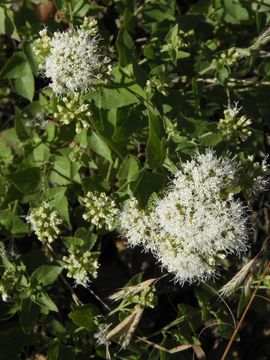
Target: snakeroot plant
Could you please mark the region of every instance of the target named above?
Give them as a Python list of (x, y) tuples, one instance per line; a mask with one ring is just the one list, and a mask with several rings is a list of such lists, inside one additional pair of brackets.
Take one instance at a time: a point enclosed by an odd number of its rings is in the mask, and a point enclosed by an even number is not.
[(270, 2), (254, 0), (108, 0), (28, 0), (24, 1), (2, 1), (0, 7), (0, 335), (0, 360), (137, 360), (268, 359), (269, 306), (270, 276), (270, 199), (269, 186), (270, 108), (269, 103), (270, 81)]

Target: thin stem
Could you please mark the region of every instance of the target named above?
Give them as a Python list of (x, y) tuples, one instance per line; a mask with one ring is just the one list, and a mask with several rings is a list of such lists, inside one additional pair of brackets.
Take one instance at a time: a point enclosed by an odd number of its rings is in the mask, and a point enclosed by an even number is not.
[(220, 360), (225, 360), (230, 350), (235, 338), (238, 333), (243, 322), (246, 316), (249, 309), (250, 309), (251, 305), (255, 298), (260, 285), (270, 266), (270, 261), (269, 261), (266, 266), (261, 277), (261, 279), (258, 283), (242, 315), (234, 331)]

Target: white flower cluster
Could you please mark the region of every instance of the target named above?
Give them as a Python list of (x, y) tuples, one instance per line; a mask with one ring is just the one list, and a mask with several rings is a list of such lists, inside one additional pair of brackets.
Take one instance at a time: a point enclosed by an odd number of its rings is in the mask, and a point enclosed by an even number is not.
[(30, 213), (26, 218), (27, 222), (30, 223), (33, 230), (40, 241), (52, 243), (59, 235), (61, 232), (59, 226), (62, 222), (58, 215), (57, 211), (53, 210), (48, 202), (44, 201), (40, 207), (32, 209)]
[(48, 36), (46, 29), (42, 30), (34, 48), (35, 53), (39, 60), (40, 68), (44, 71), (44, 75), (52, 81), (50, 86), (56, 94), (64, 94), (69, 92), (86, 91), (92, 88), (104, 75), (110, 71), (108, 64), (109, 60), (100, 52), (99, 37), (97, 34), (96, 22), (85, 19), (84, 24), (78, 29), (70, 29), (64, 32), (55, 32), (52, 37)]
[(251, 135), (251, 131), (248, 126), (251, 125), (252, 121), (244, 116), (238, 116), (238, 114), (241, 109), (242, 108), (238, 108), (238, 104), (236, 102), (234, 108), (228, 107), (224, 112), (224, 118), (219, 120), (218, 128), (225, 139), (230, 140), (235, 139), (239, 139), (244, 141)]
[(96, 278), (97, 276), (97, 271), (99, 267), (98, 260), (98, 253), (94, 253), (89, 251), (82, 252), (73, 246), (68, 249), (69, 253), (69, 256), (63, 256), (63, 260), (65, 263), (64, 267), (67, 269), (67, 276), (75, 280), (76, 285), (81, 285), (87, 287), (90, 281), (89, 276)]
[(103, 192), (96, 196), (93, 192), (88, 192), (85, 198), (82, 198), (82, 202), (83, 202), (87, 210), (83, 215), (83, 218), (88, 221), (89, 221), (98, 228), (105, 228), (110, 231), (114, 229), (115, 225), (116, 217), (118, 213), (118, 210), (114, 201)]
[(127, 239), (130, 246), (142, 245), (146, 250), (150, 250), (160, 262), (162, 266), (175, 275), (175, 280), (182, 284), (186, 282), (203, 281), (215, 275), (217, 262), (219, 258), (229, 253), (239, 253), (246, 249), (247, 233), (245, 210), (241, 202), (234, 200), (231, 194), (226, 194), (226, 188), (233, 184), (235, 169), (234, 162), (226, 158), (219, 158), (210, 150), (204, 154), (198, 155), (190, 161), (183, 164), (181, 169), (177, 171), (169, 189), (163, 198), (157, 201), (150, 210), (146, 211), (139, 210), (137, 200), (131, 199), (120, 215), (120, 224), (122, 233)]
[(65, 124), (65, 125), (69, 124), (74, 121), (76, 124), (76, 132), (79, 134), (82, 128), (88, 129), (90, 125), (87, 120), (92, 114), (90, 110), (89, 104), (85, 103), (81, 97), (79, 93), (74, 93), (74, 96), (72, 98), (68, 97), (64, 97), (59, 101), (60, 103), (56, 105), (56, 110), (53, 115), (55, 120), (61, 124)]

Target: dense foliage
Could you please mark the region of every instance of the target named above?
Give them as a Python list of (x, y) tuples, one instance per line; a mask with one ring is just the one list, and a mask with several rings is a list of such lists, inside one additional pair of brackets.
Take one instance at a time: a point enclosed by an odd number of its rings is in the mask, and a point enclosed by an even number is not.
[(270, 278), (269, 271), (270, 202), (267, 179), (269, 172), (267, 153), (270, 143), (270, 46), (270, 0), (102, 0), (98, 1), (76, 0), (1, 1), (0, 10), (0, 94), (1, 131), (0, 136), (0, 318), (0, 360), (62, 360), (105, 359), (131, 360), (182, 359), (269, 359), (269, 298)]

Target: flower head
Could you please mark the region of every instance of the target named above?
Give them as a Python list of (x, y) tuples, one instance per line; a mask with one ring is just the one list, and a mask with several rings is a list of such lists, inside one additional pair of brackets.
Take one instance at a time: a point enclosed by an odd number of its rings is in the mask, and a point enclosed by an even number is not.
[(100, 193), (99, 195), (95, 194), (92, 192), (88, 192), (85, 198), (82, 198), (82, 202), (83, 202), (86, 208), (86, 212), (83, 214), (83, 218), (88, 221), (89, 221), (98, 228), (106, 228), (107, 230), (111, 230), (115, 227), (116, 215), (118, 214), (118, 210), (114, 201), (104, 193)]
[[(145, 249), (150, 250), (160, 262), (162, 266), (175, 275), (175, 280), (181, 283), (203, 280), (215, 275), (217, 262), (219, 258), (229, 253), (239, 253), (246, 249), (247, 232), (245, 210), (241, 202), (235, 200), (232, 195), (226, 193), (226, 188), (232, 184), (236, 170), (234, 162), (226, 158), (218, 158), (211, 150), (203, 154), (199, 154), (191, 160), (183, 164), (181, 169), (177, 171), (169, 189), (163, 198), (159, 199), (152, 208), (137, 212), (135, 217), (135, 211), (131, 207), (123, 210), (120, 216), (122, 232), (127, 238), (128, 242), (131, 246), (139, 244), (143, 245)], [(145, 225), (139, 228), (137, 223)]]
[(70, 92), (86, 91), (92, 88), (103, 76), (108, 70), (108, 59), (100, 53), (99, 36), (97, 35), (96, 22), (89, 22), (86, 18), (84, 23), (79, 29), (70, 29), (64, 32), (56, 32), (50, 37), (45, 29), (40, 32), (40, 39), (37, 40), (34, 50), (39, 60), (40, 67), (43, 71), (45, 76), (51, 79), (50, 86), (56, 94), (64, 94)]
[(40, 241), (44, 242), (48, 241), (50, 243), (54, 241), (58, 237), (61, 232), (59, 226), (62, 222), (58, 215), (57, 211), (53, 210), (48, 202), (44, 201), (40, 207), (32, 209), (30, 213), (26, 218), (27, 222), (30, 223), (33, 230)]
[(87, 287), (90, 281), (89, 275), (94, 278), (97, 277), (97, 271), (99, 266), (98, 261), (98, 253), (87, 251), (81, 251), (73, 246), (68, 249), (69, 253), (69, 256), (64, 256), (62, 260), (66, 263), (64, 267), (67, 269), (67, 276), (75, 280), (76, 285), (81, 285)]
[(74, 93), (73, 97), (64, 97), (59, 101), (53, 114), (55, 120), (61, 124), (67, 125), (73, 122), (76, 124), (76, 132), (79, 134), (82, 128), (87, 129), (89, 128), (90, 124), (88, 119), (92, 114), (90, 110), (89, 104), (85, 103), (79, 93)]

